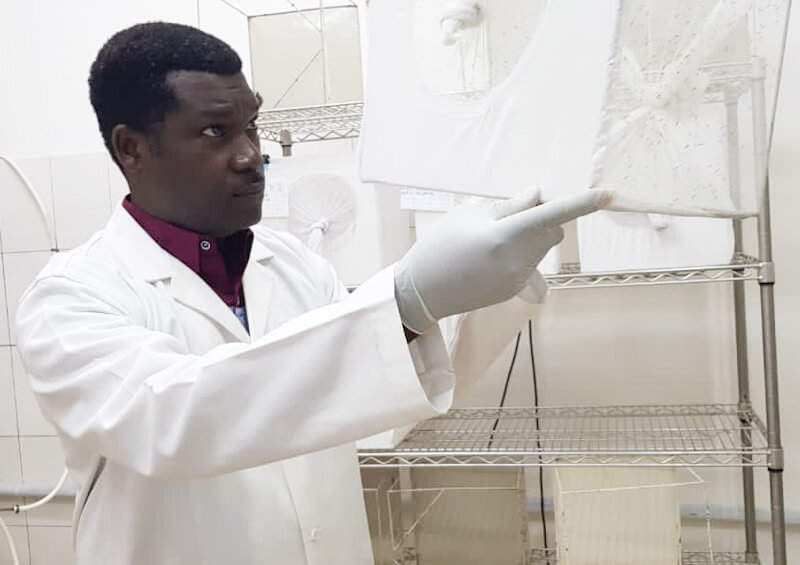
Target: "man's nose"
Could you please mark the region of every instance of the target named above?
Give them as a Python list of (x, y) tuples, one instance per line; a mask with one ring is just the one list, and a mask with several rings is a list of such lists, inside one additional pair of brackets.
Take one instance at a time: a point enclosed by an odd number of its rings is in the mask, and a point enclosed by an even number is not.
[(260, 148), (260, 143), (258, 139), (254, 141), (247, 135), (242, 135), (237, 141), (234, 153), (232, 159), (232, 163), (234, 170), (241, 171), (256, 169), (260, 169), (262, 163), (262, 159)]

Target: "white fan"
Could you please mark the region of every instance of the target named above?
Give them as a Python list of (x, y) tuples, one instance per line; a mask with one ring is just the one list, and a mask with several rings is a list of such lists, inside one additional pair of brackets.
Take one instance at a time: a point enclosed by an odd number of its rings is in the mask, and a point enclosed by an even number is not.
[(307, 244), (310, 249), (326, 257), (345, 242), (355, 229), (357, 217), (357, 202), (354, 189), (350, 182), (340, 175), (329, 173), (313, 173), (302, 176), (289, 185), (289, 207), (288, 230)]

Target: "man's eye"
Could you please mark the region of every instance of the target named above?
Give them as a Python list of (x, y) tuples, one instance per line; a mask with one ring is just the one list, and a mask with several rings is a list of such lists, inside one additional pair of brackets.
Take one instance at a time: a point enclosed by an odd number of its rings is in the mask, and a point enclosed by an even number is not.
[(212, 137), (220, 137), (224, 134), (224, 130), (220, 127), (216, 126), (210, 126), (203, 129), (201, 133), (205, 136)]
[(247, 129), (250, 130), (257, 130), (258, 128), (256, 123), (256, 119), (255, 118), (249, 122), (247, 126)]

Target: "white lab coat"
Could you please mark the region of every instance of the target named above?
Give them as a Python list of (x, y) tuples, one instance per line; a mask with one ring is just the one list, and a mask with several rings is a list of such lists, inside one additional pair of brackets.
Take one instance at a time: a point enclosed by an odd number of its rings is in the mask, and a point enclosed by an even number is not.
[[(19, 348), (44, 415), (54, 424), (66, 452), (67, 466), (78, 487), (74, 520), (78, 565), (190, 565), (249, 564), (369, 565), (372, 556), (354, 443), (356, 439), (445, 412), (452, 402), (454, 375), (445, 344), (437, 328), (407, 346), (395, 302), (391, 269), (382, 271), (349, 296), (328, 264), (290, 236), (258, 226), (243, 282), (251, 336), (214, 292), (185, 265), (160, 248), (120, 206), (104, 230), (78, 249), (55, 256), (22, 297), (17, 318)], [(502, 326), (489, 331), (488, 347), (477, 348), (469, 317), (451, 320), (450, 349), (462, 352), (463, 373), (481, 373), (530, 314), (530, 310), (508, 303), (495, 310)], [(486, 331), (486, 318), (488, 309), (473, 316)], [(461, 334), (467, 347), (458, 347)]]

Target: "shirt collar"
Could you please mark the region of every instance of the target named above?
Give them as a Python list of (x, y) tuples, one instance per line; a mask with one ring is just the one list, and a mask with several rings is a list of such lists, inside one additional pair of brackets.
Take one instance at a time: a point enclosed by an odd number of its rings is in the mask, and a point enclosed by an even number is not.
[(242, 277), (249, 258), (253, 243), (253, 234), (250, 229), (242, 230), (224, 238), (216, 238), (191, 231), (174, 225), (155, 217), (133, 203), (129, 196), (124, 199), (122, 204), (125, 209), (153, 240), (163, 249), (186, 265), (206, 282), (228, 306), (241, 305), (242, 295)]

